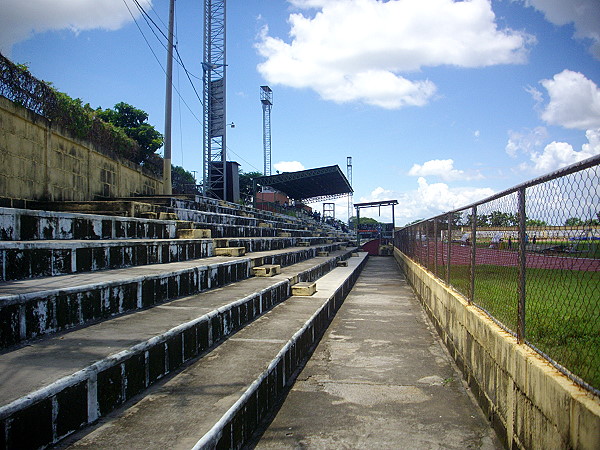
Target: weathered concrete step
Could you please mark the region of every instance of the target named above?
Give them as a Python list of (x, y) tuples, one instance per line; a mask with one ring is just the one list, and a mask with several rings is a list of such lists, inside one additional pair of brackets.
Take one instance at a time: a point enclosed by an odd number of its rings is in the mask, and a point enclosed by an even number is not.
[(296, 248), (255, 253), (245, 258), (225, 257), (214, 257), (163, 264), (159, 264), (45, 278), (11, 281), (0, 284), (0, 348), (8, 348), (26, 340), (79, 326), (127, 312), (149, 307), (180, 297), (190, 295), (246, 278), (251, 276), (251, 270), (255, 265), (276, 264), (287, 266), (316, 256), (317, 252), (332, 248), (333, 243), (304, 249)]
[(101, 200), (99, 201), (46, 201), (30, 202), (31, 207), (39, 210), (48, 211), (77, 212), (76, 213), (98, 214), (104, 212), (111, 214), (129, 217), (140, 217), (143, 213), (155, 212), (152, 204), (135, 200)]
[(296, 229), (271, 228), (258, 226), (236, 225), (220, 224), (200, 222), (194, 222), (194, 225), (198, 228), (209, 229), (213, 238), (231, 238), (254, 237), (278, 237), (279, 232), (283, 230), (289, 232), (292, 237), (312, 237), (314, 233), (310, 230)]
[[(247, 252), (254, 252), (288, 248), (289, 247), (303, 246), (300, 242), (307, 242), (307, 247), (311, 246), (325, 244), (326, 238), (300, 237), (266, 237), (264, 238), (223, 238), (215, 239), (215, 247), (245, 247)], [(342, 245), (347, 242), (338, 242), (338, 244)]]
[(295, 372), (311, 352), (350, 290), (366, 260), (365, 256), (351, 261), (351, 267), (336, 269), (320, 278), (321, 291), (311, 297), (292, 297), (257, 319), (211, 352), (209, 356), (201, 359), (153, 390), (129, 409), (123, 410), (86, 435), (74, 435), (64, 444), (69, 448), (146, 448), (151, 449), (240, 448), (247, 442), (259, 423), (271, 413), (281, 397), (289, 388)]
[(213, 241), (209, 239), (116, 239), (107, 240), (4, 241), (0, 243), (0, 282), (40, 277), (44, 277), (152, 264), (168, 263), (213, 256)]
[(74, 213), (31, 210), (27, 209), (0, 208), (0, 241), (41, 240), (51, 240), (74, 239), (78, 240), (91, 239), (163, 239), (176, 237), (176, 225), (174, 221), (163, 221), (152, 219), (131, 218)]
[(36, 448), (57, 442), (61, 438), (104, 415), (135, 396), (192, 358), (202, 355), (205, 351), (289, 296), (291, 279), (316, 279), (333, 269), (341, 254), (326, 261), (304, 261), (286, 269), (274, 278), (252, 278), (215, 290), (121, 317), (35, 343), (0, 356), (0, 439), (0, 443), (7, 448)]

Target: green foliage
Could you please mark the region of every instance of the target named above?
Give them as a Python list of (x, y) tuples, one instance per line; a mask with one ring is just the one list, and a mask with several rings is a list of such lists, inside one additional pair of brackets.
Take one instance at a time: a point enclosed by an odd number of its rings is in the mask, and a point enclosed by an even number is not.
[(245, 173), (240, 170), (239, 175), (239, 181), (240, 195), (241, 199), (245, 202), (250, 202), (253, 194), (253, 178), (260, 177), (264, 175), (259, 171)]
[(163, 135), (159, 132), (151, 125), (147, 123), (148, 114), (142, 110), (123, 102), (114, 105), (114, 109), (108, 109), (104, 110), (98, 109), (96, 112), (97, 117), (122, 129), (126, 135), (133, 139), (139, 144), (140, 150), (138, 154), (134, 156), (133, 161), (140, 164), (144, 164), (158, 149), (162, 147), (164, 140)]
[(82, 99), (74, 99), (64, 93), (54, 90), (57, 102), (57, 108), (50, 119), (59, 121), (62, 126), (68, 129), (79, 138), (84, 139), (89, 135), (93, 122), (94, 118), (89, 104), (83, 105)]
[(529, 227), (542, 227), (547, 226), (547, 223), (545, 221), (536, 219), (527, 219), (526, 222), (526, 226)]
[(583, 220), (577, 217), (571, 217), (566, 220), (564, 225), (567, 226), (600, 226), (600, 220), (594, 219)]
[(173, 193), (180, 194), (188, 193), (192, 193), (197, 194), (198, 192), (196, 185), (196, 181), (192, 173), (188, 172), (182, 167), (173, 165), (171, 168), (171, 172)]

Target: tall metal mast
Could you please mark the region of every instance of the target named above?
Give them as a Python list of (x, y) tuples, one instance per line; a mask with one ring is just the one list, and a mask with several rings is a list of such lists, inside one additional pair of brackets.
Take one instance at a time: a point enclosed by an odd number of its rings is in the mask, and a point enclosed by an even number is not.
[(260, 86), (260, 96), (263, 112), (263, 138), (264, 160), (264, 176), (271, 176), (271, 119), (270, 121), (273, 96), (271, 88), (268, 86)]
[(204, 0), (204, 39), (203, 74), (203, 192), (205, 196), (216, 198), (225, 199), (227, 195), (226, 156), (226, 16), (226, 0)]
[[(347, 157), (347, 178), (350, 185), (351, 187), (352, 185), (352, 157), (348, 156), (350, 157)], [(350, 218), (352, 213), (352, 209), (353, 201), (352, 193), (351, 192), (348, 196), (348, 223), (350, 226)]]

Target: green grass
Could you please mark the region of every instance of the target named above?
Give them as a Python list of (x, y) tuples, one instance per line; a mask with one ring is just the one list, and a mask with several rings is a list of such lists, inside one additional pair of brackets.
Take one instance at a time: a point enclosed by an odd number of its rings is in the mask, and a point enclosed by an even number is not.
[[(600, 272), (540, 269), (527, 269), (526, 300), (526, 339), (553, 359), (596, 388), (600, 390), (600, 288)], [(475, 303), (485, 309), (511, 330), (516, 331), (517, 318), (518, 282), (517, 268), (486, 265), (476, 266)], [(469, 288), (469, 266), (451, 266), (451, 284), (466, 296)]]

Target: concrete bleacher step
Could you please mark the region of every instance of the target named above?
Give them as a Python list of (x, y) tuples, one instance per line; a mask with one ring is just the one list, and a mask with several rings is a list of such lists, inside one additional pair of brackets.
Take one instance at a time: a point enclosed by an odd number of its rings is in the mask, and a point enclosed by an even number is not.
[(49, 240), (79, 240), (120, 239), (167, 239), (176, 237), (176, 221), (108, 216), (89, 214), (32, 210), (0, 207), (0, 241)]
[(175, 298), (190, 295), (250, 277), (252, 267), (265, 264), (276, 264), (287, 266), (316, 256), (319, 251), (337, 248), (336, 243), (307, 248), (295, 248), (254, 253), (246, 257), (214, 257), (101, 271), (93, 273), (83, 273), (0, 283), (0, 348), (8, 348), (29, 339), (68, 329), (128, 312), (153, 306)]
[(209, 239), (112, 239), (102, 240), (0, 241), (0, 282), (40, 277), (55, 276), (76, 273), (144, 265), (176, 262), (213, 256), (213, 241)]
[(291, 284), (297, 280), (313, 280), (334, 269), (338, 260), (349, 256), (349, 252), (339, 252), (327, 260), (313, 259), (297, 263), (272, 278), (254, 277), (222, 288), (183, 298), (149, 309), (118, 317), (80, 329), (42, 340), (0, 355), (0, 441), (6, 448), (37, 448), (53, 443), (85, 425), (93, 422), (132, 398), (188, 361), (202, 354), (213, 345), (250, 322), (289, 295)]
[(295, 376), (316, 345), (357, 278), (367, 258), (364, 254), (360, 259), (353, 260), (349, 267), (335, 269), (318, 279), (319, 291), (311, 297), (292, 297), (280, 303), (218, 346), (207, 355), (187, 366), (180, 372), (149, 390), (146, 396), (135, 403), (127, 405), (99, 422), (97, 426), (68, 437), (62, 445), (66, 448), (144, 448), (149, 449), (180, 448), (193, 449), (216, 448), (241, 448), (246, 444), (265, 418), (272, 414), (283, 396), (293, 383)]

